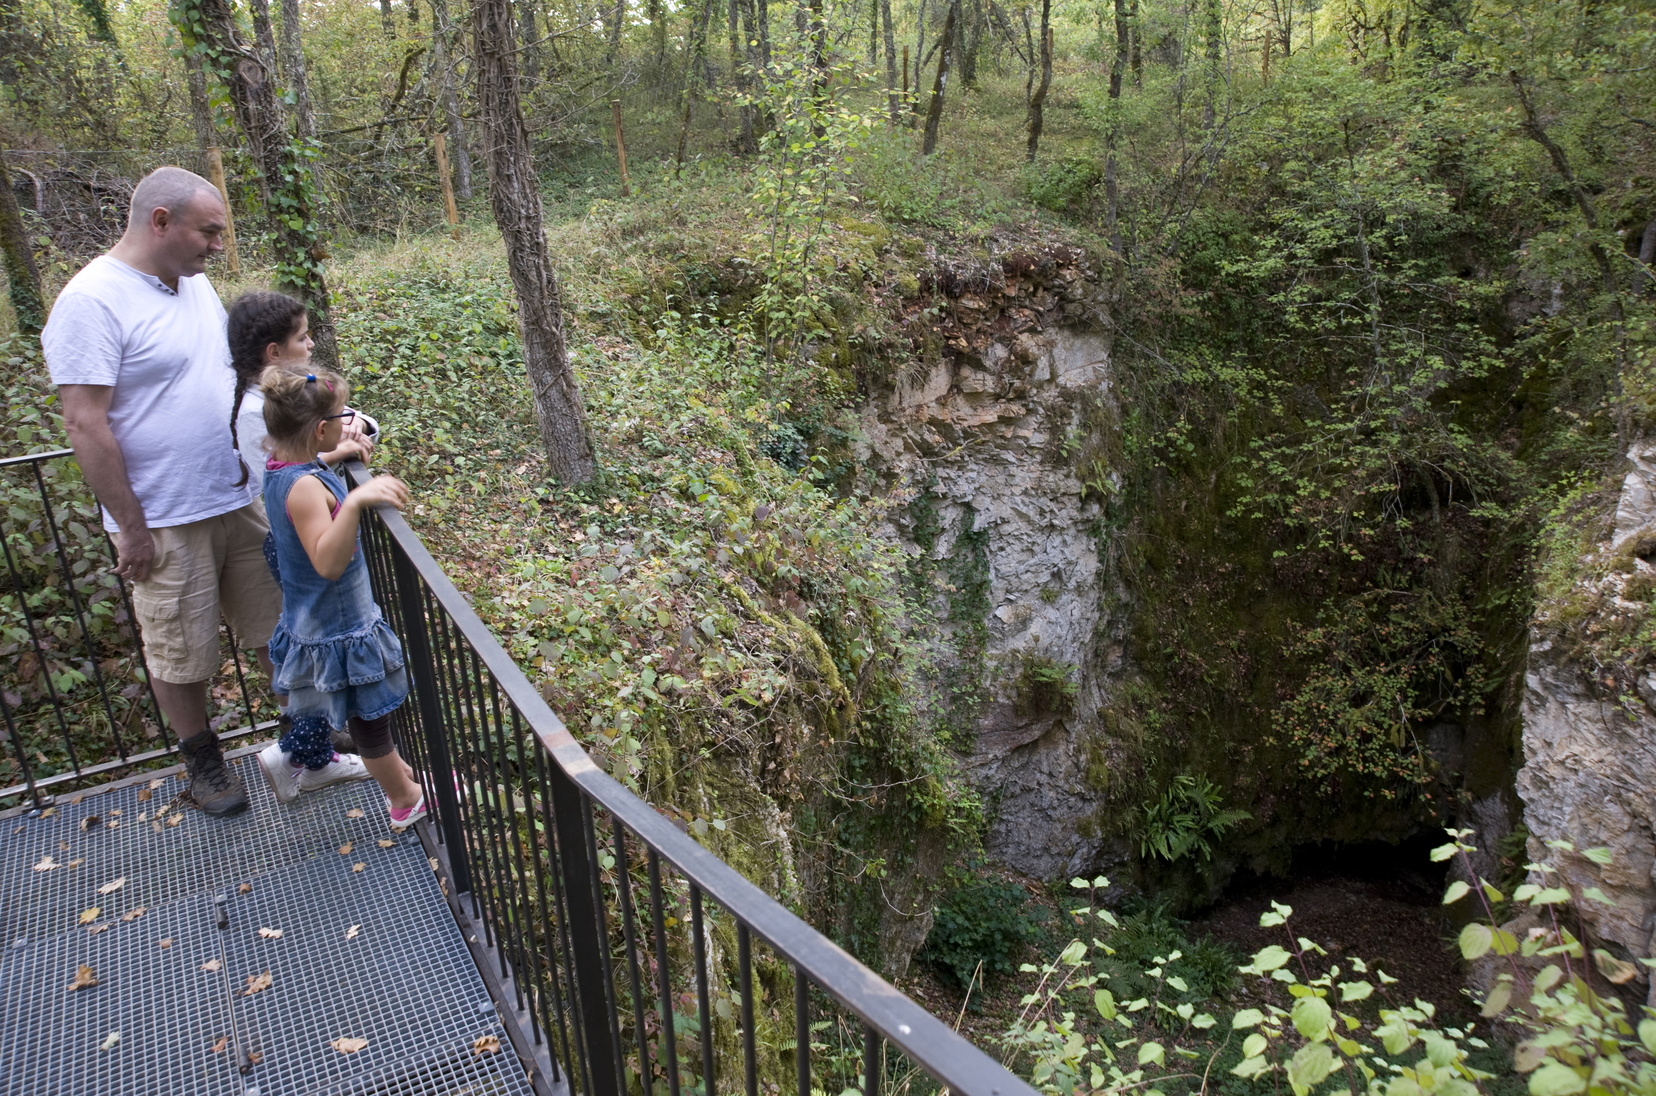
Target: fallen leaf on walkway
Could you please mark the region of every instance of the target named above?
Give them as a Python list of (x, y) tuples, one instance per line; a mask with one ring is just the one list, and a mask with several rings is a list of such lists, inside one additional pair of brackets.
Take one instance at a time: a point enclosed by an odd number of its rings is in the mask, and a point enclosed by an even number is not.
[(353, 864), (352, 871), (358, 873), (362, 872), (365, 868), (365, 863), (360, 862)]
[(435, 858), (428, 858), (428, 862), (431, 868), (435, 872), (440, 871), (439, 861)]
[(99, 1051), (106, 1051), (111, 1049), (119, 1042), (121, 1037), (120, 1033), (117, 1029), (116, 1031), (111, 1031), (99, 1046)]
[(162, 823), (158, 820), (156, 820), (151, 822), (152, 831), (158, 834), (162, 832)]
[(265, 927), (261, 927), (258, 931), (258, 936), (268, 939), (279, 939), (283, 936), (284, 930)]
[(172, 945), (175, 939), (171, 938), (165, 938), (158, 941), (158, 946), (162, 949), (169, 949)]
[(223, 1053), (227, 1047), (228, 1041), (228, 1035), (223, 1035), (210, 1048), (210, 1052), (215, 1053)]
[(165, 782), (165, 778), (155, 778), (148, 783), (147, 788), (152, 791), (161, 787)]
[(368, 1044), (367, 1039), (359, 1038), (342, 1037), (331, 1041), (329, 1045), (337, 1051), (343, 1054), (353, 1054), (365, 1048)]
[(100, 982), (91, 966), (82, 964), (78, 966), (74, 981), (68, 985), (68, 991), (73, 992), (85, 988), (96, 986)]
[(70, 801), (70, 805), (77, 806), (81, 803), (84, 798), (84, 795), (77, 795)]
[(352, 852), (354, 847), (352, 842), (347, 842), (338, 848), (338, 853), (341, 855), (347, 855)]
[(122, 915), (121, 920), (124, 922), (130, 922), (137, 919), (142, 916), (147, 912), (147, 907), (139, 906)]
[(96, 920), (101, 912), (101, 907), (92, 907), (83, 911), (79, 916), (78, 923), (83, 924), (88, 924)]
[(156, 809), (156, 817), (159, 818), (168, 813), (172, 806), (172, 804), (166, 804)]
[(121, 826), (119, 821), (110, 821), (105, 828), (111, 830), (117, 829)]
[(57, 808), (54, 806), (49, 806), (42, 811), (40, 817), (43, 819), (54, 816), (57, 812)]
[(69, 862), (67, 866), (71, 869), (74, 869), (84, 863), (83, 859), (78, 858)]
[(167, 823), (168, 827), (177, 827), (182, 821), (184, 816), (181, 814), (176, 814), (168, 818)]
[(348, 930), (345, 937), (348, 940), (354, 939), (360, 934), (361, 928), (360, 924), (352, 925)]
[(365, 812), (359, 808), (352, 808), (346, 812), (346, 817), (351, 818), (361, 818), (365, 817)]
[(475, 1040), (473, 1044), (474, 1055), (480, 1056), (486, 1053), (498, 1053), (500, 1049), (500, 1042), (498, 1036), (492, 1035), (484, 1035)]
[(120, 817), (123, 813), (122, 809), (116, 808), (111, 810), (107, 813), (113, 818), (116, 817)]
[(377, 843), (380, 848), (389, 848), (395, 846), (395, 841), (388, 839), (380, 839)]
[(97, 815), (89, 815), (80, 821), (79, 826), (82, 831), (88, 831), (101, 823), (101, 818)]
[(249, 1063), (255, 1065), (260, 1064), (263, 1059), (263, 1053), (259, 1051), (247, 1051), (247, 1058)]
[(33, 870), (39, 872), (53, 870), (60, 866), (51, 855), (44, 855), (42, 859), (33, 866)]
[(137, 800), (141, 802), (150, 800), (153, 796), (153, 789), (147, 788), (138, 789), (137, 796)]
[(101, 895), (105, 895), (110, 894), (120, 889), (125, 885), (126, 877), (122, 876), (99, 887), (97, 892)]
[(110, 923), (107, 922), (89, 926), (87, 931), (89, 935), (95, 935), (105, 931), (111, 927)]
[(251, 996), (271, 987), (273, 980), (271, 972), (267, 970), (258, 976), (247, 975), (246, 982), (245, 996)]
[(58, 847), (59, 851), (63, 851), (67, 852), (69, 848), (68, 842), (59, 840)]
[(252, 884), (243, 882), (238, 888), (238, 893), (243, 894), (251, 893), (252, 889)]
[(141, 812), (134, 821), (141, 823), (147, 821), (147, 812)]
[(213, 959), (201, 965), (200, 970), (210, 972), (216, 972), (220, 970), (222, 966), (221, 960), (217, 959)]
[(21, 834), (25, 828), (22, 826), (18, 826), (12, 831), (13, 835)]

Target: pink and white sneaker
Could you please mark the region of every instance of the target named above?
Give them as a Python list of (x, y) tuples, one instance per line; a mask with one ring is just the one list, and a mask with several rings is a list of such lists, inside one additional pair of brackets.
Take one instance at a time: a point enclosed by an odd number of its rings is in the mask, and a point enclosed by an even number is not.
[(426, 816), (427, 812), (426, 802), (423, 795), (416, 804), (408, 808), (396, 808), (387, 803), (390, 828), (394, 833), (402, 833)]

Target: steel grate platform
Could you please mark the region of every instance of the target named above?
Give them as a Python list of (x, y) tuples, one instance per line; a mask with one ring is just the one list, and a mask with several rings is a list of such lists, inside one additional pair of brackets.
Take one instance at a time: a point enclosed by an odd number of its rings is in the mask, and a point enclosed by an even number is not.
[[(63, 801), (51, 814), (0, 821), (0, 1096), (152, 1096), (533, 1096), (418, 838), (390, 834), (377, 788), (371, 781), (337, 786), (282, 807), (274, 801), (251, 755), (235, 761), (253, 802), (248, 813), (220, 821), (172, 803), (183, 782), (172, 777)], [(80, 965), (92, 967), (100, 984), (70, 992)], [(343, 1038), (365, 1039), (364, 1048), (346, 1055), (329, 1044)], [(269, 971), (270, 987), (248, 995), (248, 979)], [(477, 1039), (498, 1038), (499, 1052), (476, 1052)], [(94, 906), (100, 911), (88, 926), (78, 919)], [(119, 879), (126, 882), (105, 895), (98, 889)], [(59, 866), (36, 872), (45, 856)]]

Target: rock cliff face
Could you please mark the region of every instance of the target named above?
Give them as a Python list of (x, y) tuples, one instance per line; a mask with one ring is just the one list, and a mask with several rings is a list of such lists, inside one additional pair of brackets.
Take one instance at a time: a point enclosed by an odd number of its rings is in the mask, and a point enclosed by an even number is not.
[(1039, 878), (1091, 870), (1098, 855), (1082, 834), (1099, 801), (1086, 784), (1086, 728), (1094, 724), (1120, 659), (1117, 621), (1106, 608), (1122, 598), (1107, 562), (1109, 533), (1102, 527), (1101, 500), (1121, 482), (1096, 451), (1114, 419), (1110, 379), (1111, 348), (1095, 278), (1083, 255), (1064, 247), (1010, 253), (972, 270), (937, 270), (904, 305), (910, 339), (905, 364), (863, 412), (864, 465), (874, 469), (887, 495), (908, 502), (893, 522), (931, 587), (930, 602), (957, 647), (939, 684), (971, 747), (968, 765), (991, 810), (987, 849), (1007, 866)]
[[(1656, 544), (1656, 442), (1634, 445), (1608, 534), (1582, 561), (1578, 578), (1557, 604), (1543, 607), (1530, 652), (1523, 709), (1524, 764), (1516, 778), (1530, 835), (1529, 856), (1554, 863), (1574, 891), (1596, 885), (1617, 904), (1584, 903), (1581, 912), (1595, 944), (1610, 944), (1642, 958), (1656, 951), (1656, 676), (1644, 659), (1620, 657), (1596, 645), (1593, 638), (1627, 632), (1650, 612), (1649, 592), (1656, 583), (1656, 568), (1645, 558)], [(1613, 858), (1607, 866), (1547, 847), (1548, 840), (1568, 841), (1578, 850), (1607, 847)]]

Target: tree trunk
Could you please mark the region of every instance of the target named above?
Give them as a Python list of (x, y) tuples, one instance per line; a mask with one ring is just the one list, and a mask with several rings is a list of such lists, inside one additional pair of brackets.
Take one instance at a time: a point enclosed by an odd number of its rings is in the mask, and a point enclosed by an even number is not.
[(934, 152), (939, 131), (950, 55), (953, 49), (953, 36), (957, 21), (957, 16), (960, 0), (953, 0), (949, 8), (940, 42), (939, 59), (923, 134), (922, 155), (929, 155)]
[(1652, 279), (1652, 265), (1656, 263), (1656, 219), (1651, 219), (1646, 225), (1643, 231), (1638, 256), (1638, 265), (1635, 271), (1632, 284), (1633, 295), (1641, 294)]
[(965, 0), (966, 7), (957, 30), (957, 46), (959, 50), (960, 77), (963, 88), (977, 88), (976, 68), (978, 53), (986, 20), (981, 0)]
[(273, 76), (278, 72), (277, 55), (269, 9), (268, 0), (249, 0), (250, 7), (259, 57), (268, 72)]
[(282, 71), (287, 89), (293, 96), (297, 132), (300, 137), (313, 140), (318, 132), (308, 89), (308, 77), (303, 50), (298, 0), (279, 0), (282, 22), (280, 47)]
[(1139, 0), (1133, 0), (1130, 11), (1130, 64), (1133, 87), (1142, 88), (1142, 39)]
[(518, 0), (518, 23), (519, 45), (523, 59), (522, 73), (524, 93), (531, 92), (539, 81), (540, 69), (539, 53), (540, 49), (535, 0)]
[(462, 201), (469, 200), (473, 194), (472, 164), (466, 139), (466, 129), (456, 88), (455, 63), (449, 59), (455, 36), (446, 0), (431, 0), (434, 25), (432, 40), (432, 69), (438, 80), (455, 174), (456, 191)]
[(614, 64), (619, 51), (626, 9), (625, 0), (615, 0), (609, 23), (605, 62), (607, 66)]
[(1031, 163), (1035, 162), (1043, 126), (1044, 101), (1050, 88), (1052, 68), (1053, 35), (1050, 23), (1051, 0), (1042, 0), (1041, 28), (1040, 81), (1030, 99), (1028, 113), (1028, 135), (1026, 159)]
[(924, 66), (926, 54), (925, 47), (927, 25), (926, 21), (928, 0), (920, 0), (917, 19), (917, 39), (914, 57), (914, 101), (911, 109), (917, 117), (921, 110), (921, 71)]
[(205, 77), (202, 70), (200, 57), (192, 51), (186, 49), (183, 54), (187, 79), (187, 86), (191, 104), (191, 116), (198, 146), (202, 151), (220, 144), (214, 126)]
[(511, 276), (517, 296), (525, 363), (551, 476), (565, 484), (586, 483), (595, 477), (597, 468), (586, 425), (583, 400), (568, 359), (564, 336), (560, 286), (550, 261), (544, 228), (544, 217), (528, 132), (522, 115), (515, 68), (513, 24), (510, 0), (474, 0), (473, 29), (479, 115), (488, 152), (490, 204), (503, 236)]
[(648, 0), (647, 17), (650, 23), (654, 42), (655, 63), (658, 68), (663, 64), (667, 47), (668, 33), (666, 10), (661, 0)]
[(883, 31), (886, 60), (886, 80), (890, 117), (893, 127), (901, 123), (902, 104), (897, 87), (897, 63), (894, 30), (891, 9), (891, 0), (880, 0), (880, 13)]
[(1207, 100), (1204, 107), (1204, 129), (1211, 131), (1216, 121), (1216, 107), (1221, 77), (1221, 63), (1223, 48), (1223, 15), (1220, 0), (1204, 0), (1204, 45), (1206, 61)]
[(381, 18), (382, 32), (387, 39), (394, 39), (396, 35), (391, 0), (379, 0)]
[(1112, 251), (1119, 257), (1122, 253), (1122, 244), (1119, 223), (1119, 190), (1117, 152), (1120, 124), (1120, 95), (1129, 52), (1127, 0), (1114, 0), (1116, 47), (1110, 73), (1105, 134), (1106, 157), (1104, 181), (1106, 196), (1106, 230)]
[(316, 343), (314, 354), (318, 363), (330, 368), (337, 367), (337, 348), (322, 263), (326, 256), (311, 200), (314, 190), (302, 183), (310, 176), (310, 160), (296, 156), (283, 127), (272, 72), (241, 38), (229, 0), (198, 0), (200, 40), (195, 37), (196, 27), (178, 27), (186, 48), (205, 44), (204, 67), (225, 87), (258, 169), (278, 258), (276, 285), (305, 301), (311, 313), (311, 333)]
[(0, 157), (0, 256), (3, 260), (18, 331), (26, 337), (38, 336), (46, 318), (39, 272), (34, 260), (29, 238), (4, 160)]

